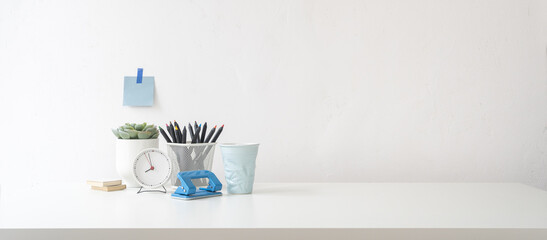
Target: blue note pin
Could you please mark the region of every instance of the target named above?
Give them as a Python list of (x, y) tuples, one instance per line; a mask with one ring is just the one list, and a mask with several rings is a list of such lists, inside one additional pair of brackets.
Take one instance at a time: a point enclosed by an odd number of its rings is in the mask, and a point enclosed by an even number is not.
[(143, 73), (143, 68), (138, 68), (137, 81), (137, 82), (135, 83), (140, 84), (142, 83)]

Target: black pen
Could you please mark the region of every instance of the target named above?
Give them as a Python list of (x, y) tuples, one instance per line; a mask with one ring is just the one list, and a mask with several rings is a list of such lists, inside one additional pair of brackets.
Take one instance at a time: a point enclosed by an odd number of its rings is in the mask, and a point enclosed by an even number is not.
[(174, 129), (171, 122), (169, 123), (172, 125), (167, 125), (166, 123), (167, 130), (168, 132), (171, 136), (172, 142), (174, 142), (175, 144), (176, 140)]
[(175, 133), (177, 137), (178, 141), (177, 139), (177, 143), (182, 143), (182, 135), (180, 127), (176, 121), (174, 121), (175, 126), (176, 130)]
[(192, 143), (197, 143), (198, 141), (198, 135), (194, 133), (194, 137), (192, 139)]
[(218, 129), (220, 130), (216, 133), (211, 142), (213, 143), (216, 142), (216, 141), (223, 130), (224, 125), (223, 125)]
[(205, 137), (207, 129), (207, 122), (205, 122), (201, 131), (200, 143), (204, 143), (205, 139)]
[(172, 143), (172, 142), (166, 132), (159, 126), (157, 127), (159, 128), (162, 135), (168, 143)]
[(182, 137), (182, 143), (185, 144), (186, 144), (187, 132), (186, 127), (183, 128)]
[(194, 138), (194, 133), (191, 123), (188, 124), (188, 129), (190, 134), (190, 138), (192, 142)]
[(200, 142), (200, 134), (201, 126), (202, 125), (198, 126), (194, 134), (195, 136), (195, 142), (193, 140), (193, 143), (198, 143)]
[(175, 127), (175, 131), (176, 143), (181, 143), (181, 136), (179, 136), (180, 129), (179, 131), (179, 129), (176, 125)]
[(207, 137), (204, 141), (204, 143), (209, 143), (209, 142), (216, 130), (216, 126), (217, 128), (216, 124), (215, 126), (210, 132)]

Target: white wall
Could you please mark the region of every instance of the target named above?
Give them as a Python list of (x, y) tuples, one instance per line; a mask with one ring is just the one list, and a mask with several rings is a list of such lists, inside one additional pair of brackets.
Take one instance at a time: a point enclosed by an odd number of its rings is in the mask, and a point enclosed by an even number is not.
[[(274, 1), (131, 1), (30, 1), (4, 1), (0, 2), (0, 93), (1, 124), (0, 183), (34, 184), (43, 181), (83, 181), (89, 178), (116, 177), (114, 161), (115, 139), (109, 129), (127, 121), (163, 123), (174, 119), (185, 122), (197, 120), (226, 125), (221, 142), (261, 142), (256, 180), (261, 182), (398, 181), (487, 181), (522, 182), (547, 189), (547, 3), (543, 1)], [(123, 75), (136, 75), (136, 67), (144, 67), (144, 74), (156, 76), (156, 105), (150, 108), (122, 107)], [(213, 170), (223, 178), (220, 154), (217, 150)]]

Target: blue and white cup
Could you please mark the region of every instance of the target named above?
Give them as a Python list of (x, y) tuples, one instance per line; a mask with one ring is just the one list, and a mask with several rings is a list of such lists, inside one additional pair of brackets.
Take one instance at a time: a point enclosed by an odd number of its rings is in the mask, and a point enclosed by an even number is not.
[(227, 191), (231, 194), (247, 194), (252, 193), (253, 188), (257, 156), (259, 144), (257, 143), (222, 143), (224, 144), (219, 144), (220, 146), (225, 172), (225, 177), (227, 185)]

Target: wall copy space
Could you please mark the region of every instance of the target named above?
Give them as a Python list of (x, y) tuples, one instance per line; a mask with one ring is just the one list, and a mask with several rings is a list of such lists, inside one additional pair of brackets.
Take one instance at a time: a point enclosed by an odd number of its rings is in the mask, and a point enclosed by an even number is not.
[[(279, 1), (229, 1), (63, 1), (0, 1), (0, 121), (2, 128), (0, 164), (0, 183), (35, 184), (42, 182), (73, 181), (116, 177), (114, 160), (115, 140), (109, 129), (129, 121), (161, 124), (174, 119), (182, 122), (207, 121), (211, 124), (227, 124), (221, 142), (261, 142), (256, 179), (262, 182), (396, 181), (401, 182), (430, 181), (485, 181), (522, 182), (547, 189), (547, 106), (547, 9), (545, 1)], [(136, 74), (136, 67), (144, 67), (144, 76), (153, 75), (156, 79), (156, 105), (149, 108), (122, 107), (123, 76)], [(213, 170), (223, 179), (222, 162), (217, 148)]]

